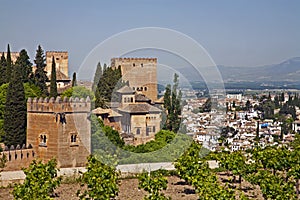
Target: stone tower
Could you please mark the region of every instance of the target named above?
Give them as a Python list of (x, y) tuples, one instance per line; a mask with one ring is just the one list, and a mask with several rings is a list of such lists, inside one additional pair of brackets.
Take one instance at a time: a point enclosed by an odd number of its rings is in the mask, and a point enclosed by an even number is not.
[[(68, 52), (60, 51), (47, 51), (46, 54), (46, 66), (45, 71), (47, 71), (47, 75), (50, 79), (52, 64), (52, 57), (54, 56), (55, 61), (56, 65), (56, 71), (63, 74), (65, 79), (69, 79), (68, 74)], [(57, 78), (59, 78), (58, 76)]]
[(89, 114), (91, 105), (89, 97), (87, 99), (69, 98), (64, 97), (63, 101), (60, 97), (55, 98), (40, 98), (28, 99), (27, 106), (27, 146), (31, 145), (39, 158), (45, 161), (47, 161), (54, 157), (57, 159), (59, 167), (71, 167), (84, 166), (87, 160), (87, 156), (90, 155), (91, 143), (91, 138)]
[(129, 85), (133, 90), (141, 93), (145, 95), (153, 101), (157, 101), (157, 59), (155, 58), (112, 58), (111, 61), (111, 67), (116, 68), (121, 67), (122, 77), (123, 81), (129, 81)]

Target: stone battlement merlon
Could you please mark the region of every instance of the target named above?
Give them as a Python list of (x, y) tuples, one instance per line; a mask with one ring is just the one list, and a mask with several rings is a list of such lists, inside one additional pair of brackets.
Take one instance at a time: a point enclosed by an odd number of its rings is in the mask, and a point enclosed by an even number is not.
[(46, 53), (68, 53), (68, 51), (46, 51)]
[(64, 113), (85, 112), (90, 112), (91, 106), (91, 102), (89, 97), (88, 96), (85, 100), (84, 98), (79, 99), (78, 97), (74, 98), (73, 97), (67, 98), (69, 97), (64, 97), (63, 100), (60, 96), (55, 99), (54, 97), (48, 98), (49, 97), (43, 98), (44, 97), (37, 98), (35, 97), (34, 99), (30, 98), (28, 98), (27, 105), (27, 112), (32, 112), (49, 113), (59, 113), (64, 112)]
[(128, 58), (124, 57), (126, 58), (112, 58), (111, 61), (115, 60), (118, 61), (150, 61), (157, 62), (157, 58)]

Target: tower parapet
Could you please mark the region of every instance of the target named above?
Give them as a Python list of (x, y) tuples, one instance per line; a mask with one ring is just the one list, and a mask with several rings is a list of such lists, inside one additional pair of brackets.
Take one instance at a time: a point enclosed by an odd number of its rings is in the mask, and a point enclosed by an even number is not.
[(44, 98), (42, 97), (38, 98), (37, 97), (33, 98), (28, 98), (27, 105), (27, 112), (45, 112), (43, 113), (52, 112), (56, 113), (61, 112), (67, 112), (71, 113), (80, 112), (90, 112), (91, 106), (90, 98), (88, 96), (86, 99), (82, 98), (80, 99), (76, 97), (77, 98), (69, 97), (71, 98), (65, 97), (62, 99), (61, 97), (57, 97), (56, 100), (54, 97), (48, 98), (49, 97)]
[(72, 98), (64, 97), (51, 98), (45, 97), (47, 98), (29, 98), (27, 102), (27, 145), (31, 144), (34, 152), (36, 152), (38, 158), (47, 161), (54, 157), (57, 159), (58, 165), (60, 167), (74, 167), (85, 166), (86, 161), (91, 149), (91, 130), (90, 122), (91, 102), (89, 97), (85, 98)]

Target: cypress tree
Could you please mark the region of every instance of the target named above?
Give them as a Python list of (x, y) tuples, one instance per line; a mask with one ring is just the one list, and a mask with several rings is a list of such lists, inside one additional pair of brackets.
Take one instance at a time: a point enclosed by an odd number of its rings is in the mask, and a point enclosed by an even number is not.
[(178, 87), (179, 83), (178, 78), (178, 76), (175, 72), (174, 77), (172, 91), (170, 85), (167, 85), (165, 94), (164, 95), (164, 106), (167, 111), (167, 119), (165, 124), (164, 129), (168, 129), (168, 130), (176, 132), (179, 130), (180, 126), (181, 105), (181, 99), (182, 95), (181, 91), (178, 91)]
[(95, 106), (105, 108), (106, 106), (106, 102), (112, 101), (113, 100), (111, 99), (116, 100), (116, 95), (114, 95), (114, 91), (117, 90), (125, 85), (126, 83), (122, 81), (120, 81), (122, 76), (121, 75), (121, 68), (113, 69), (110, 67), (106, 67), (105, 63), (103, 70), (104, 68), (103, 74), (99, 80), (97, 84), (97, 87), (95, 93), (95, 98), (96, 98), (95, 102)]
[(9, 84), (6, 96), (6, 100), (4, 114), (4, 123), (3, 128), (5, 132), (4, 143), (9, 146), (12, 145), (20, 145), (25, 144), (26, 140), (26, 114), (27, 116), (26, 110), (25, 93), (23, 83), (21, 80), (22, 78), (20, 67), (19, 65), (15, 65), (12, 75), (11, 80)]
[(16, 66), (17, 64), (20, 68), (22, 77), (22, 81), (25, 83), (28, 82), (32, 82), (32, 80), (30, 80), (32, 77), (32, 64), (29, 59), (29, 57), (26, 50), (24, 49), (22, 49), (18, 58), (17, 57)]
[(12, 74), (12, 64), (11, 55), (9, 43), (7, 49), (6, 64), (6, 83), (10, 82), (10, 81)]
[(95, 91), (97, 87), (97, 85), (102, 76), (103, 73), (101, 64), (99, 63), (101, 62), (98, 62), (96, 70), (93, 81), (93, 88), (92, 86), (93, 91)]
[(73, 87), (77, 86), (76, 73), (76, 72), (73, 73), (72, 82), (72, 87)]
[(53, 55), (52, 60), (51, 76), (50, 85), (50, 97), (57, 97), (57, 91), (56, 76), (56, 65), (55, 60)]
[(3, 51), (0, 61), (0, 75), (1, 73), (0, 80), (0, 85), (4, 84), (5, 82), (6, 84), (6, 59), (4, 55), (4, 53)]
[(164, 108), (165, 108), (167, 113), (165, 114), (167, 114), (166, 121), (164, 125), (164, 129), (171, 130), (172, 130), (172, 128), (170, 122), (169, 116), (172, 114), (171, 107), (171, 86), (172, 85), (168, 84), (165, 89), (164, 98)]
[(46, 83), (48, 80), (48, 78), (46, 74), (45, 68), (46, 66), (45, 62), (45, 58), (44, 53), (40, 45), (39, 45), (37, 50), (36, 52), (36, 56), (34, 61), (36, 65), (36, 69), (34, 75), (35, 84), (41, 89), (42, 93), (46, 96), (48, 95), (48, 92)]

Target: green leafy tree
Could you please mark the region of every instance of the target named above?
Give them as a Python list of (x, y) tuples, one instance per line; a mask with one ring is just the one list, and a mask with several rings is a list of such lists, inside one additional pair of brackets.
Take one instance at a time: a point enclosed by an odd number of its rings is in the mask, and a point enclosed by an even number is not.
[(36, 97), (40, 97), (42, 96), (42, 92), (39, 87), (33, 84), (34, 83), (26, 82), (28, 83), (24, 83), (25, 95), (26, 102), (28, 101), (26, 100), (30, 97), (32, 98)]
[[(4, 117), (4, 113), (6, 101), (6, 96), (9, 83), (0, 86), (0, 142), (3, 142), (3, 140), (5, 133), (3, 129)], [(25, 94), (25, 98), (27, 102), (28, 97), (40, 97), (42, 94), (39, 88), (33, 84), (31, 83), (24, 83)]]
[(6, 64), (6, 83), (10, 82), (12, 76), (13, 68), (13, 63), (11, 59), (11, 56), (10, 47), (8, 43), (7, 49)]
[(235, 176), (239, 176), (239, 180), (240, 186), (241, 189), (242, 179), (242, 174), (244, 173), (246, 164), (246, 159), (244, 155), (243, 155), (241, 151), (235, 151), (235, 152), (228, 153), (230, 152), (223, 152), (218, 154), (220, 155), (217, 156), (220, 163), (220, 167), (221, 167), (227, 170), (227, 171), (231, 171), (233, 175), (233, 182), (237, 181)]
[(178, 91), (179, 79), (178, 81), (178, 76), (175, 72), (174, 77), (172, 91), (170, 85), (167, 85), (166, 90), (164, 96), (164, 108), (165, 108), (167, 112), (167, 116), (164, 128), (165, 129), (176, 132), (179, 130), (180, 126), (181, 118), (180, 120), (181, 110), (181, 98), (182, 96), (181, 91)]
[(82, 98), (87, 98), (89, 96), (92, 101), (94, 101), (95, 97), (94, 93), (90, 90), (86, 88), (83, 86), (76, 86), (72, 87), (64, 91), (61, 95), (63, 97), (70, 97), (77, 98), (75, 97)]
[(57, 176), (57, 169), (56, 167), (57, 163), (55, 159), (51, 159), (48, 163), (43, 164), (41, 161), (34, 160), (27, 169), (23, 169), (24, 173), (25, 173), (26, 177), (23, 184), (14, 185), (13, 195), (16, 200), (31, 200), (35, 199), (40, 200), (49, 199), (55, 199), (50, 197), (54, 194), (54, 189), (58, 187), (61, 182), (61, 178)]
[(293, 200), (297, 199), (296, 196), (293, 184), (290, 182), (285, 182), (283, 177), (280, 175), (273, 175), (270, 171), (266, 170), (260, 170), (256, 173), (252, 173), (254, 174), (249, 175), (248, 181), (253, 184), (259, 186), (264, 198), (264, 199), (285, 200)]
[(51, 76), (50, 85), (50, 97), (57, 97), (58, 93), (57, 92), (56, 74), (56, 65), (55, 60), (53, 55), (52, 60)]
[(96, 91), (95, 92), (95, 99), (96, 97), (95, 103), (95, 107), (99, 107), (106, 108), (106, 103), (109, 102), (116, 100), (114, 96), (113, 97), (114, 91), (115, 91), (127, 84), (121, 80), (122, 75), (121, 74), (121, 69), (119, 66), (117, 69), (113, 69), (110, 67), (105, 67), (103, 73), (98, 82)]
[(222, 186), (218, 183), (216, 174), (210, 170), (206, 162), (201, 160), (202, 154), (201, 150), (201, 146), (193, 142), (190, 147), (175, 163), (175, 167), (179, 176), (193, 186), (194, 186), (199, 197), (199, 199), (219, 199), (225, 200), (229, 199), (234, 200), (234, 191), (228, 188)]
[(87, 172), (83, 174), (82, 180), (81, 178), (82, 183), (86, 185), (87, 189), (82, 192), (79, 190), (77, 191), (77, 195), (81, 199), (89, 199), (106, 200), (115, 198), (118, 194), (119, 189), (117, 180), (119, 173), (117, 172), (115, 167), (106, 165), (101, 162), (94, 157), (95, 156), (90, 156), (88, 159)]
[(294, 183), (296, 189), (296, 193), (298, 198), (300, 197), (300, 146), (296, 146), (294, 150), (291, 154), (291, 160), (290, 158), (291, 163), (291, 167), (288, 172), (287, 175), (288, 178), (292, 178), (292, 180)]
[(20, 72), (20, 66), (16, 64), (12, 78), (8, 86), (6, 97), (5, 107), (4, 114), (4, 123), (3, 127), (5, 132), (4, 141), (7, 146), (14, 145), (21, 145), (25, 144), (26, 140), (27, 111), (25, 98), (25, 94), (24, 87), (22, 81), (22, 76)]
[(0, 75), (1, 73), (0, 80), (0, 86), (5, 83), (6, 83), (6, 64), (7, 66), (6, 61), (6, 59), (4, 55), (4, 53), (3, 51), (0, 61)]
[(33, 83), (32, 64), (29, 59), (29, 57), (26, 50), (24, 49), (23, 48), (20, 52), (19, 56), (16, 61), (16, 65), (20, 66), (21, 73), (22, 75), (22, 79), (24, 83), (29, 82)]
[(76, 73), (76, 72), (73, 73), (72, 82), (72, 87), (77, 86)]
[(162, 172), (159, 170), (153, 173), (149, 173), (145, 172), (139, 175), (138, 180), (139, 178), (139, 189), (143, 189), (150, 194), (147, 195), (149, 196), (144, 197), (144, 200), (164, 200), (171, 199), (166, 197), (161, 192), (162, 190), (166, 190), (167, 188), (167, 182), (168, 184), (167, 178), (163, 176)]
[(37, 51), (36, 52), (35, 60), (34, 61), (36, 65), (36, 69), (34, 74), (35, 84), (40, 88), (43, 93), (43, 95), (47, 96), (48, 95), (48, 91), (46, 83), (48, 80), (48, 78), (46, 74), (45, 67), (46, 67), (45, 60), (44, 52), (39, 44)]

